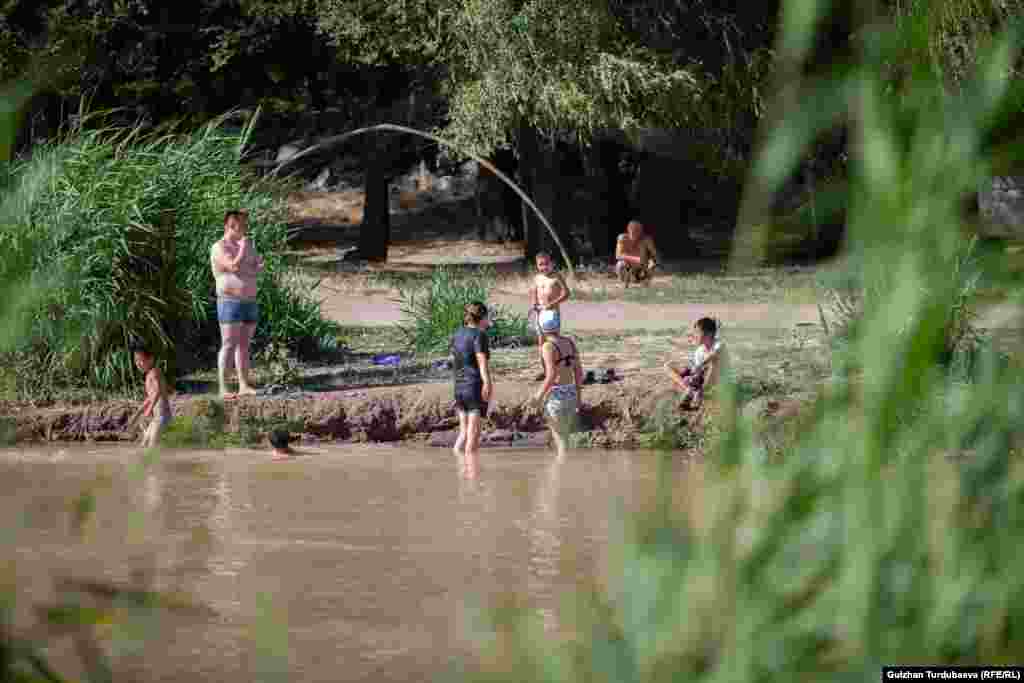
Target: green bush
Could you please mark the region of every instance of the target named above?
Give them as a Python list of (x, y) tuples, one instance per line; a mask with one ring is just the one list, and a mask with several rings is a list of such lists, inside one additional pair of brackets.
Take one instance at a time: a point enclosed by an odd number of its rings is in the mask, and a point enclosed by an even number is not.
[(450, 337), (463, 324), (464, 306), (476, 300), (485, 303), (494, 322), (488, 333), (492, 341), (520, 338), (528, 333), (526, 317), (513, 314), (501, 307), (488, 303), (491, 283), (495, 280), (493, 271), (487, 268), (472, 274), (465, 274), (456, 269), (445, 266), (434, 268), (429, 283), (397, 283), (398, 296), (404, 321), (399, 325), (410, 347), (419, 352), (438, 352), (447, 350)]
[(15, 356), (25, 382), (22, 391), (80, 385), (122, 391), (140, 384), (124, 345), (132, 338), (143, 338), (156, 347), (158, 356), (170, 365), (180, 354), (209, 358), (218, 343), (209, 249), (222, 233), (222, 216), (227, 209), (241, 207), (250, 210), (250, 233), (267, 266), (260, 278), (261, 317), (255, 344), (286, 340), (302, 353), (333, 344), (337, 326), (320, 318), (318, 304), (300, 283), (285, 279), (285, 263), (279, 254), (286, 237), (282, 204), (275, 189), (246, 176), (238, 161), (248, 133), (224, 133), (213, 123), (190, 135), (148, 133), (139, 128), (78, 128), (62, 138), (37, 146), (30, 159), (13, 164), (8, 181), (23, 199), (21, 212), (0, 224), (0, 279), (27, 269), (35, 300), (22, 309), (31, 329), (17, 344)]

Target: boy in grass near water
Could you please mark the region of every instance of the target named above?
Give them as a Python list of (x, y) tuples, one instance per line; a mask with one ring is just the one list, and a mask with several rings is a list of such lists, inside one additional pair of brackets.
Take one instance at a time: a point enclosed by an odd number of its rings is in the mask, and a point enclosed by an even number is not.
[(167, 426), (171, 419), (171, 410), (167, 394), (167, 389), (161, 370), (155, 366), (155, 358), (148, 346), (138, 343), (130, 347), (133, 353), (135, 365), (144, 373), (145, 391), (146, 397), (142, 406), (132, 422), (142, 416), (150, 417), (151, 419), (143, 434), (141, 444), (145, 448), (153, 447), (158, 445), (160, 436)]
[(668, 361), (664, 366), (674, 385), (683, 395), (683, 407), (696, 409), (701, 405), (705, 391), (717, 382), (724, 359), (724, 348), (722, 342), (717, 339), (717, 323), (712, 318), (702, 317), (694, 325), (693, 331), (688, 337), (688, 341), (695, 346), (688, 366), (680, 371)]
[[(537, 338), (538, 348), (542, 346), (544, 333), (539, 324), (539, 317), (542, 312), (551, 311), (557, 324), (561, 326), (560, 313), (560, 304), (566, 301), (571, 295), (571, 291), (560, 274), (554, 270), (553, 260), (550, 254), (542, 251), (536, 255), (535, 260), (538, 272), (528, 293), (530, 307), (529, 320)], [(544, 381), (545, 373), (541, 372), (533, 380), (538, 381)], [(543, 355), (541, 355), (541, 362), (543, 368)]]

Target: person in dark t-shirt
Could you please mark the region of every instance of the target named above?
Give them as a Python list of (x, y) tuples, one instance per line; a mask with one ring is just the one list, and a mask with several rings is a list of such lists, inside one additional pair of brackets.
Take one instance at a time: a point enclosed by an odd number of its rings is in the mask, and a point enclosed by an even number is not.
[(459, 456), (465, 455), (463, 474), (471, 479), (477, 475), (481, 422), (486, 417), (488, 404), (492, 393), (492, 386), (489, 368), (489, 346), (486, 332), (490, 325), (486, 307), (481, 301), (467, 304), (464, 310), (464, 326), (455, 332), (450, 343), (450, 351), (453, 357), (454, 391), (455, 408), (459, 418), (459, 432), (453, 451)]

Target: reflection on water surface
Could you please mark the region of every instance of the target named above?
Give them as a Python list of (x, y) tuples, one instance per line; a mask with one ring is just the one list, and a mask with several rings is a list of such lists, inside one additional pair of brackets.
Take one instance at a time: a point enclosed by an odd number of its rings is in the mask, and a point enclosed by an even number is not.
[[(558, 463), (548, 451), (485, 449), (477, 481), (464, 481), (449, 450), (346, 446), (312, 448), (291, 461), (275, 463), (262, 451), (167, 451), (148, 467), (141, 466), (137, 449), (82, 447), (0, 451), (0, 511), (11, 523), (2, 534), (6, 557), (13, 559), (21, 595), (17, 621), (30, 624), (32, 603), (53, 599), (53, 577), (101, 578), (186, 593), (214, 610), (213, 616), (174, 615), (132, 622), (133, 629), (114, 628), (107, 636), (116, 672), (126, 679), (250, 681), (257, 671), (286, 668), (292, 681), (399, 681), (432, 679), (456, 669), (462, 655), (473, 650), (472, 626), (479, 611), (513, 592), (538, 611), (547, 627), (557, 628), (560, 596), (580, 583), (600, 579), (603, 554), (618, 511), (638, 508), (654, 495), (659, 457), (647, 452), (577, 451)], [(78, 663), (70, 644), (57, 640), (50, 653), (65, 674), (76, 675)], [(679, 464), (670, 475), (673, 486), (692, 486), (698, 474)], [(95, 497), (91, 514), (82, 516), (82, 493)]]

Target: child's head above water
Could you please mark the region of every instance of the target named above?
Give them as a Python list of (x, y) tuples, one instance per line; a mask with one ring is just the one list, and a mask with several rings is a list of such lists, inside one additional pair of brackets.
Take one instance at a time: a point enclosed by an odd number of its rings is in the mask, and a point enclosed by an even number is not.
[(130, 345), (129, 349), (133, 354), (136, 367), (145, 372), (153, 367), (155, 359), (151, 349), (144, 343), (140, 341), (135, 341)]
[(280, 452), (287, 452), (291, 449), (289, 448), (290, 436), (288, 430), (279, 428), (270, 431), (268, 435), (268, 440), (273, 449)]

